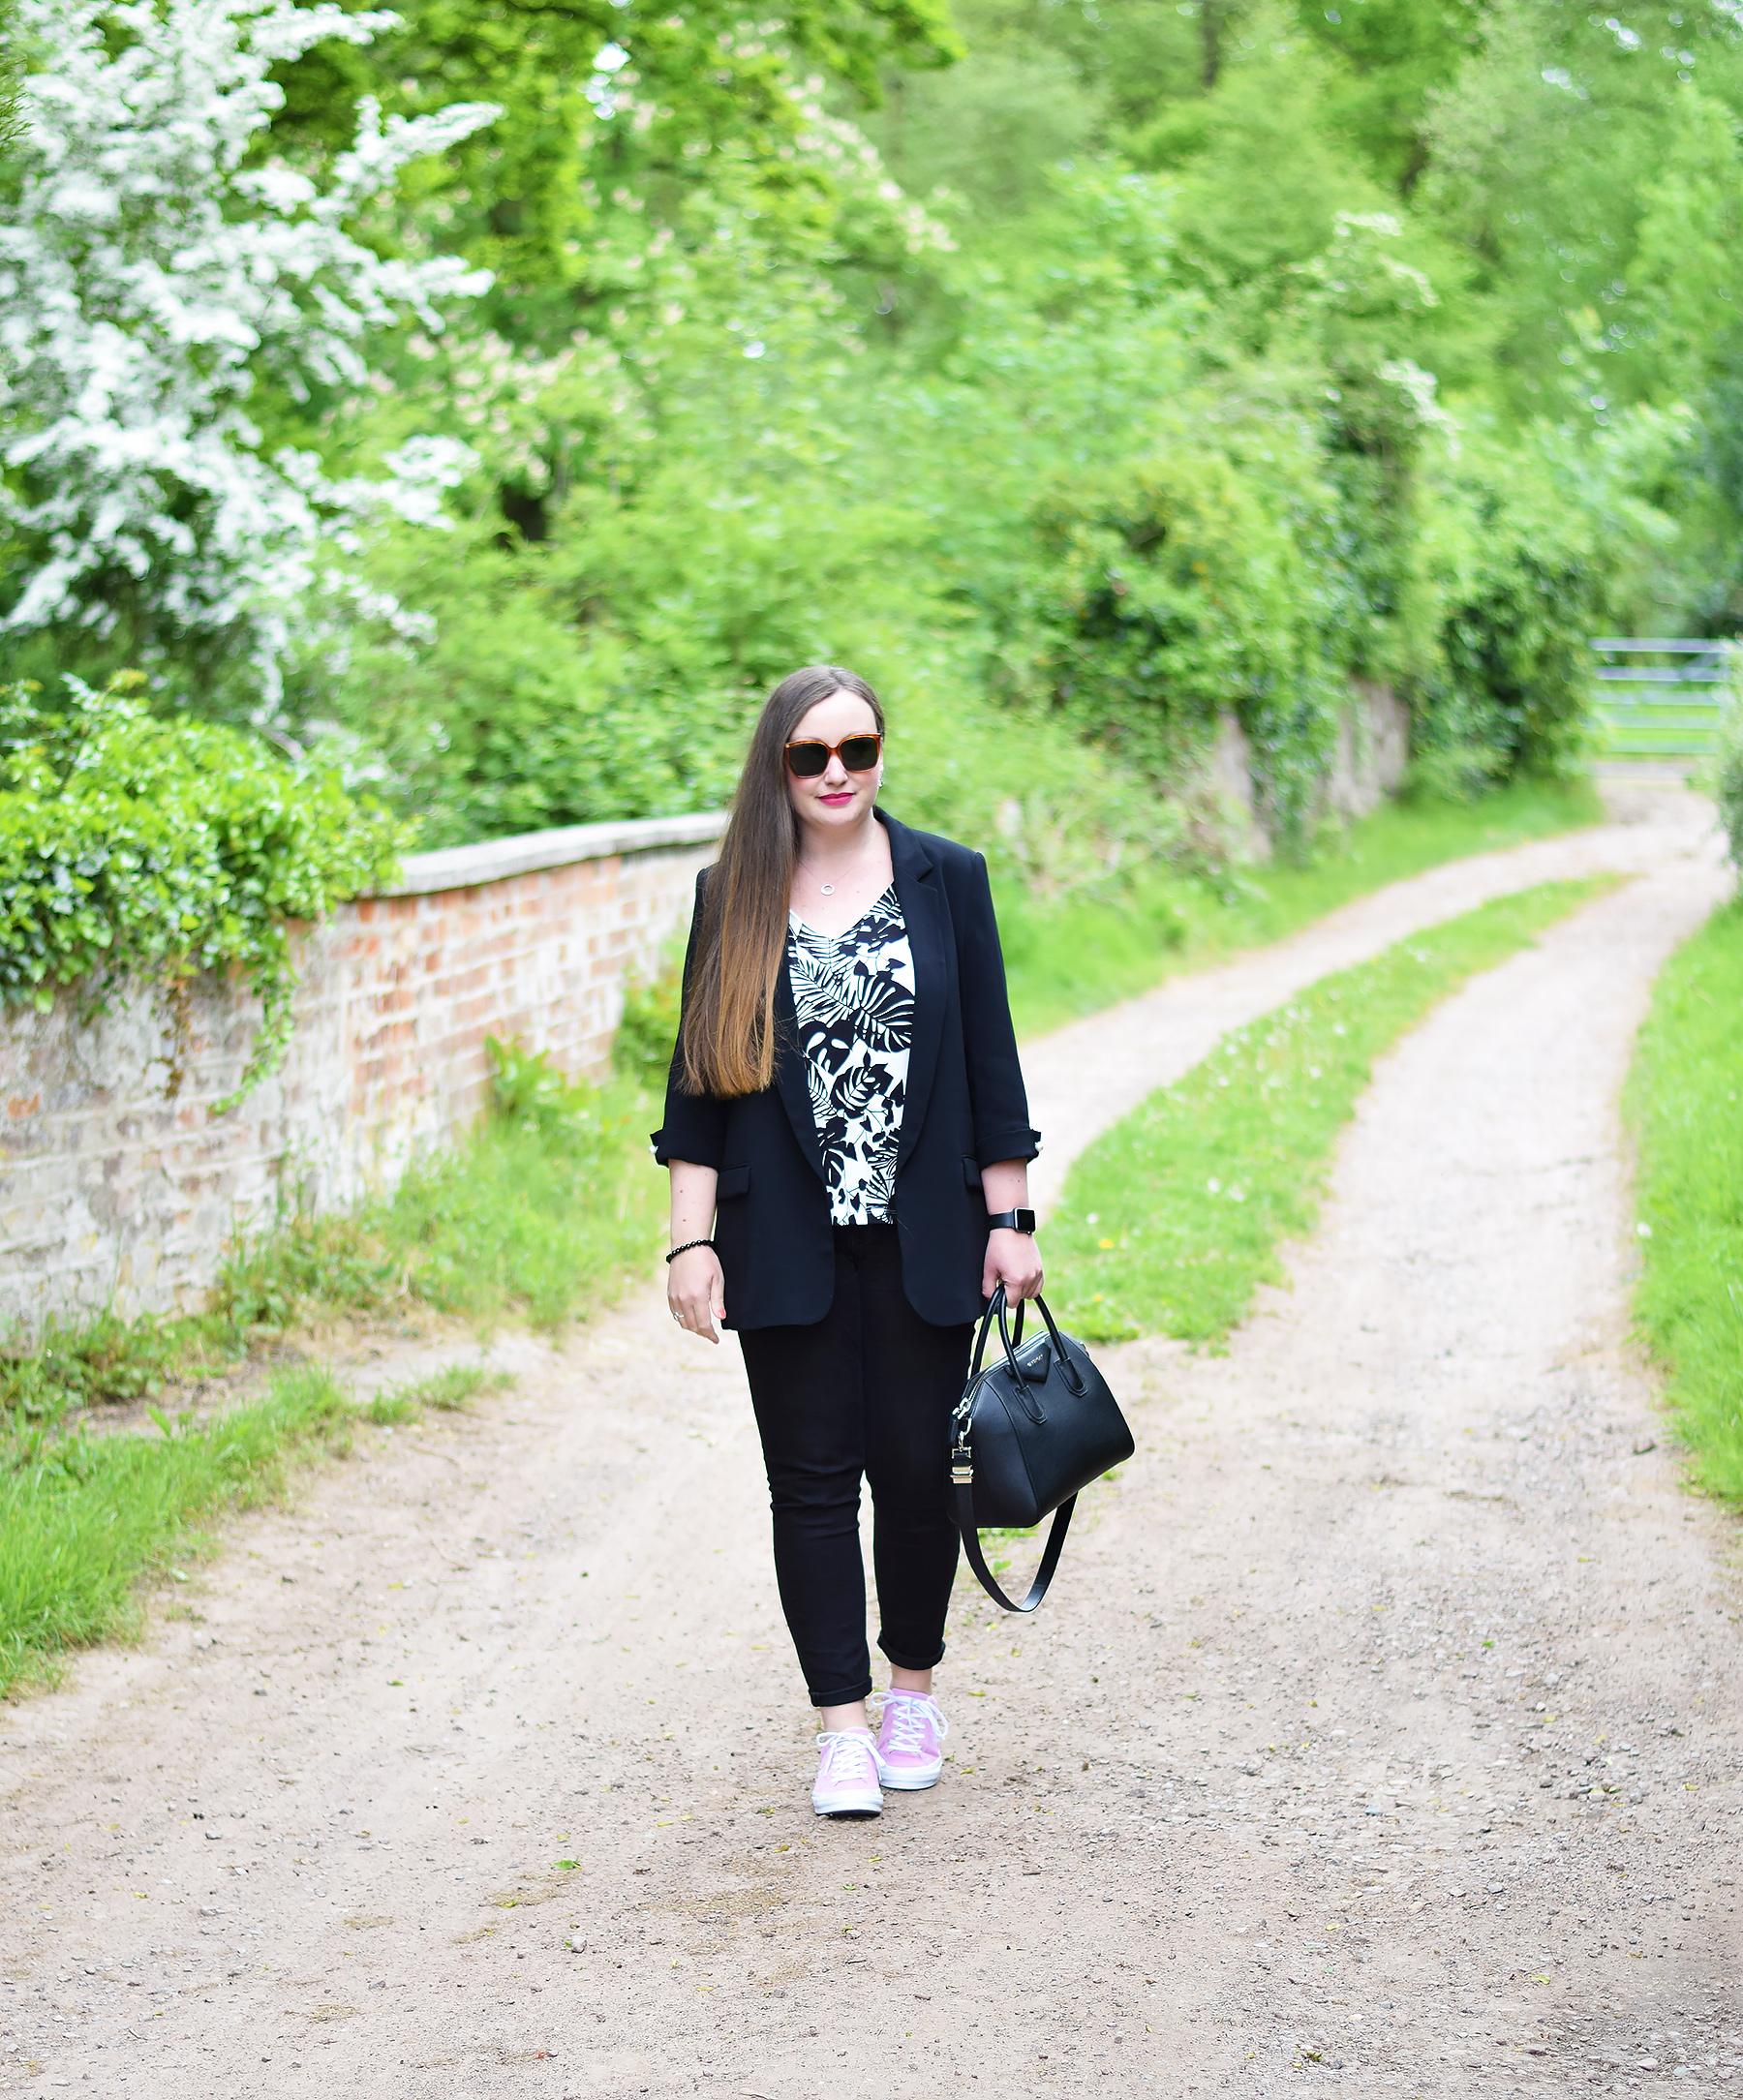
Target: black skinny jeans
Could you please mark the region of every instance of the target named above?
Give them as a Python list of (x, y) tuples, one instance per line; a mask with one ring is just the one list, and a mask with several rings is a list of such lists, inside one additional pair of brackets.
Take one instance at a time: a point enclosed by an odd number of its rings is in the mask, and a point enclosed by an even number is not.
[(876, 1225), (835, 1228), (835, 1295), (828, 1315), (817, 1324), (750, 1329), (740, 1336), (770, 1484), (776, 1568), (782, 1606), (814, 1706), (841, 1706), (872, 1690), (866, 1628), (865, 1577), (858, 1532), (862, 1474), (870, 1483), (874, 1507), (873, 1554), (883, 1653), (897, 1666), (922, 1671), (938, 1662), (959, 1548), (949, 1483), (949, 1417), (964, 1383), (972, 1326), (933, 1326), (915, 1314), (903, 1293), (897, 1228)]

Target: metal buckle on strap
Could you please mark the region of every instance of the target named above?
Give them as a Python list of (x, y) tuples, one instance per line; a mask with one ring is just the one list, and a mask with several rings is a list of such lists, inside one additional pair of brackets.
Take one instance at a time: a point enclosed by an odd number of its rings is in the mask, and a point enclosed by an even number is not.
[(953, 1484), (959, 1486), (973, 1484), (973, 1470), (971, 1452), (964, 1445), (958, 1444), (953, 1450), (951, 1476)]

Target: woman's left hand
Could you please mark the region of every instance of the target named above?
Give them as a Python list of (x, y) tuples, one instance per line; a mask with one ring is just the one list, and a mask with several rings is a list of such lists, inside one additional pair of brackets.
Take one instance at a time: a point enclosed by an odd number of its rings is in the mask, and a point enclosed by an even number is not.
[(1007, 1303), (1012, 1304), (1039, 1295), (1044, 1278), (1043, 1262), (1034, 1236), (1000, 1227), (990, 1232), (984, 1264), (981, 1292), (984, 1299), (990, 1299), (995, 1286), (1002, 1283)]

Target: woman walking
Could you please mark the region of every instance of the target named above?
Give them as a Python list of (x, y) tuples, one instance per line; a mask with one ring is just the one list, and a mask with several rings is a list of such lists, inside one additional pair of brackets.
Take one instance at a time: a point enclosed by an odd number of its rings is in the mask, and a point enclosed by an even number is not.
[[(1026, 1203), (1026, 1161), (1035, 1155), (985, 863), (968, 848), (905, 827), (874, 807), (883, 774), (884, 714), (867, 682), (835, 666), (795, 671), (772, 692), (755, 728), (717, 864), (700, 877), (685, 972), (683, 1019), (655, 1155), (671, 1172), (670, 1311), (686, 1329), (714, 1341), (718, 1323), (739, 1331), (771, 1492), (776, 1570), (784, 1613), (822, 1729), (813, 1805), (820, 1815), (875, 1816), (885, 1788), (925, 1789), (941, 1777), (946, 1721), (932, 1689), (959, 1550), (948, 1479), (949, 1415), (963, 1390), (973, 1325), (997, 1282), (1013, 1303), (1041, 1290), (1042, 1266)], [(872, 1690), (858, 1527), (862, 1476), (871, 1486), (880, 1646), (892, 1668), (875, 1740), (865, 1705)]]

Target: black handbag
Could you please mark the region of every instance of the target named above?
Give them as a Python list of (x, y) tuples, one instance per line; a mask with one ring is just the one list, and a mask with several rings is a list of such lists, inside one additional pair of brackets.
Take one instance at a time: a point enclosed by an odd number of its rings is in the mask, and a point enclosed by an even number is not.
[[(1038, 1607), (1055, 1571), (1080, 1489), (1133, 1454), (1136, 1445), (1112, 1392), (1081, 1343), (1061, 1333), (1042, 1298), (1035, 1300), (1047, 1331), (1023, 1342), (1024, 1303), (1018, 1305), (1015, 1338), (1007, 1323), (1003, 1286), (996, 1286), (979, 1328), (966, 1388), (955, 1414), (952, 1475), (957, 1519), (968, 1560), (985, 1590), (1006, 1610), (1026, 1613)], [(1051, 1512), (1056, 1512), (1034, 1582), (1022, 1604), (1007, 1598), (985, 1564), (978, 1537), (979, 1528), (1029, 1529)], [(982, 1362), (991, 1326), (996, 1319), (1003, 1354), (983, 1371)]]

